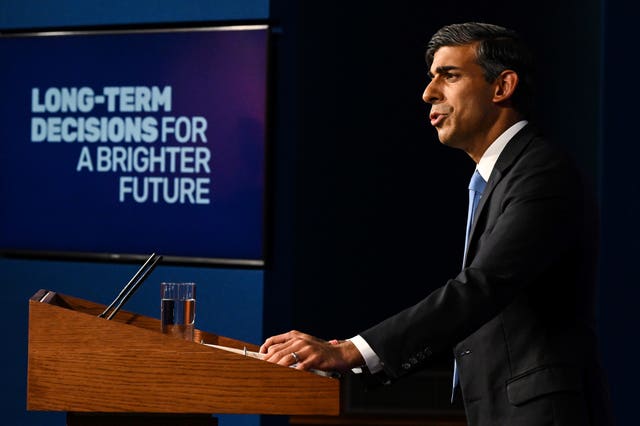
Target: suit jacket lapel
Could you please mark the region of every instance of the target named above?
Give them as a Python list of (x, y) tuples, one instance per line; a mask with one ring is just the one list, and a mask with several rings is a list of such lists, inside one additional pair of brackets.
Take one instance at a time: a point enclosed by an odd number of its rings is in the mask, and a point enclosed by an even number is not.
[[(469, 247), (474, 239), (474, 232), (479, 218), (482, 214), (485, 206), (489, 201), (495, 187), (514, 162), (515, 160), (534, 137), (536, 133), (535, 129), (532, 125), (528, 124), (519, 131), (507, 144), (498, 158), (486, 186), (476, 210), (470, 231), (469, 240)], [(467, 264), (469, 264), (471, 256), (467, 256)]]

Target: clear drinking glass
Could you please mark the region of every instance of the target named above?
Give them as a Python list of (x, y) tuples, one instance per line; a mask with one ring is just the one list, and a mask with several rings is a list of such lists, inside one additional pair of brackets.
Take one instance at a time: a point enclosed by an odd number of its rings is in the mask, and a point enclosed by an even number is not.
[(193, 341), (194, 335), (195, 307), (196, 298), (195, 295), (195, 283), (185, 283), (163, 282), (161, 285), (161, 332), (187, 340)]

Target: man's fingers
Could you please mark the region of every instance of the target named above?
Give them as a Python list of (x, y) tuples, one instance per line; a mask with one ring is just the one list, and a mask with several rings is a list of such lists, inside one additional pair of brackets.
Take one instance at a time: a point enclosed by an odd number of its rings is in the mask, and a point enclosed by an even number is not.
[(266, 339), (264, 343), (261, 346), (259, 350), (262, 353), (266, 353), (270, 347), (277, 344), (284, 343), (290, 341), (294, 339), (298, 339), (305, 335), (295, 330), (290, 331), (282, 334), (272, 336)]

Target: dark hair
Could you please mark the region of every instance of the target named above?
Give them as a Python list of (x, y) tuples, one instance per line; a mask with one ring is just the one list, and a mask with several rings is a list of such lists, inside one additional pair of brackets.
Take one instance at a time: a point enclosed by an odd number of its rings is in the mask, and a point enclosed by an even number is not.
[(478, 43), (476, 51), (478, 64), (483, 68), (485, 77), (488, 82), (493, 82), (501, 72), (507, 69), (513, 70), (518, 74), (519, 82), (512, 98), (514, 108), (524, 115), (528, 115), (531, 110), (533, 87), (533, 59), (532, 54), (515, 31), (496, 25), (484, 23), (469, 22), (445, 26), (437, 31), (428, 43), (426, 54), (427, 67), (431, 67), (435, 52), (440, 48), (446, 46), (458, 46)]

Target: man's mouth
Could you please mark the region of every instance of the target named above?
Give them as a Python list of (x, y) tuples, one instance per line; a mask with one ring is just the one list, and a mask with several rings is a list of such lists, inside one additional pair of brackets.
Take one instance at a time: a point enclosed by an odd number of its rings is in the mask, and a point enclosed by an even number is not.
[(431, 125), (435, 127), (439, 126), (449, 115), (453, 110), (451, 106), (440, 105), (431, 109), (430, 116), (429, 115)]
[(432, 126), (436, 127), (442, 123), (446, 118), (448, 114), (435, 113), (431, 113), (430, 116), (430, 122)]

